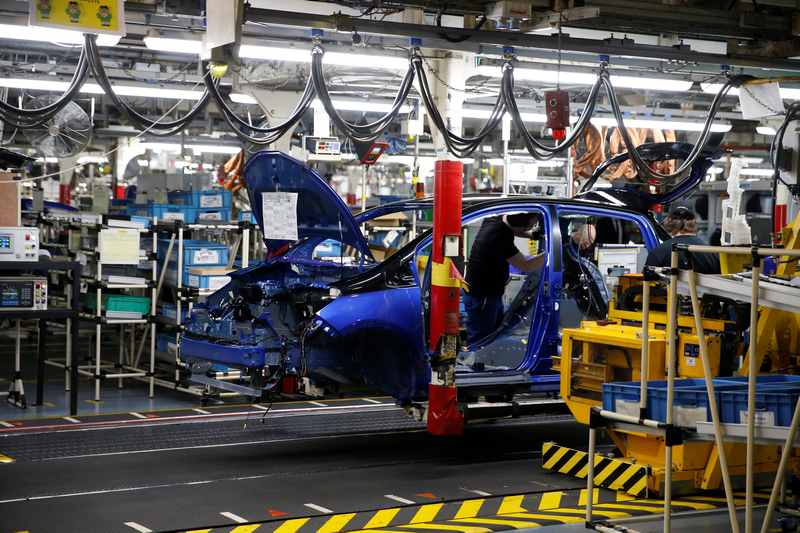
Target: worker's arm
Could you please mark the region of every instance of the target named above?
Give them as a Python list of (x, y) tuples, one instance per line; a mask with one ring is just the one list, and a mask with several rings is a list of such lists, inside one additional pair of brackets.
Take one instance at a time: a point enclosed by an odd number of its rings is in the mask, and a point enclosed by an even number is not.
[(545, 259), (545, 253), (530, 257), (525, 256), (519, 252), (508, 259), (508, 262), (517, 269), (523, 272), (531, 272), (540, 268), (544, 265)]

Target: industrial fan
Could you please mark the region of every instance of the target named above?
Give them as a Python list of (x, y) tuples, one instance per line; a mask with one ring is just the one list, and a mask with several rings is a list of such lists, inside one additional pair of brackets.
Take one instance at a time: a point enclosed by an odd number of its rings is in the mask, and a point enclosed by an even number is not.
[[(83, 151), (91, 139), (92, 123), (87, 113), (75, 102), (70, 102), (51, 119), (41, 125), (25, 129), (24, 133), (29, 142), (41, 151), (44, 155), (61, 158), (73, 156)], [(47, 106), (56, 99), (52, 96), (40, 96), (33, 100), (32, 109)]]

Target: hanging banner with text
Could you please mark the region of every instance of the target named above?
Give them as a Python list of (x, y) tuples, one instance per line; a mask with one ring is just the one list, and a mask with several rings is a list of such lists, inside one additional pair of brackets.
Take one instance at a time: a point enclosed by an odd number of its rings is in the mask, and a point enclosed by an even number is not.
[(29, 25), (67, 29), (90, 33), (102, 33), (118, 35), (125, 35), (124, 0), (29, 0)]

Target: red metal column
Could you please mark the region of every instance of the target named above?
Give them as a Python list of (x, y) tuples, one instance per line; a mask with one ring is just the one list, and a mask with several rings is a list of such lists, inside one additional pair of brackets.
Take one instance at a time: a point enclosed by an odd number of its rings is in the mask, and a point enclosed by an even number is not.
[(429, 349), (432, 353), (431, 362), (432, 371), (429, 395), (427, 426), (429, 433), (437, 435), (462, 435), (464, 427), (464, 417), (459, 408), (455, 383), (455, 364), (458, 351), (459, 325), (459, 311), (461, 283), (459, 267), (462, 263), (461, 223), (463, 164), (458, 161), (441, 160), (436, 162), (435, 169), (432, 254), (430, 259), (431, 269), (431, 297), (429, 335)]

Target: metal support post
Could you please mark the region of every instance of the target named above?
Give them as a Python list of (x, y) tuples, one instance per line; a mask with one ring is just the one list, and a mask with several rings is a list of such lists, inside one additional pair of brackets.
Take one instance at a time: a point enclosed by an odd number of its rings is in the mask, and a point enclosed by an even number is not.
[(366, 210), (366, 206), (367, 192), (366, 193), (368, 170), (368, 165), (363, 165), (363, 169), (361, 183), (361, 212), (364, 212)]
[[(157, 314), (157, 309), (158, 292), (161, 284), (157, 284), (158, 278), (158, 266), (157, 255), (151, 256), (151, 279), (152, 285), (151, 289), (150, 330), (149, 392), (149, 398), (154, 398), (155, 378), (155, 361), (156, 339), (157, 332), (156, 323), (152, 320)], [(158, 232), (152, 231), (152, 248), (153, 254), (157, 254), (157, 248)], [(139, 363), (138, 352), (135, 361), (135, 366), (138, 367)]]
[(699, 353), (703, 367), (704, 376), (709, 400), (709, 408), (714, 428), (715, 439), (719, 460), (719, 464), (724, 487), (732, 533), (739, 533), (739, 526), (736, 514), (736, 507), (733, 488), (730, 477), (727, 459), (727, 454), (724, 448), (723, 431), (720, 423), (717, 400), (715, 394), (711, 365), (708, 355), (701, 314), (701, 310), (698, 296), (696, 272), (692, 270), (689, 276), (689, 287), (696, 332), (699, 348)]
[(643, 279), (642, 306), (642, 324), (641, 341), (642, 345), (641, 349), (640, 372), (640, 402), (639, 407), (640, 413), (640, 417), (644, 419), (647, 408), (647, 393), (649, 366), (649, 322), (650, 300), (650, 282)]
[(95, 314), (96, 318), (95, 331), (95, 359), (94, 378), (95, 392), (94, 397), (95, 401), (100, 401), (101, 365), (101, 324), (100, 322), (102, 314), (102, 290), (101, 286), (102, 274), (102, 263), (98, 259), (96, 269), (97, 269), (96, 276), (97, 285), (96, 292), (96, 310)]
[[(77, 349), (77, 347), (73, 347), (71, 333), (73, 326), (73, 320), (69, 317), (66, 321), (65, 331), (66, 339), (66, 349), (64, 370), (65, 374), (65, 391), (70, 391), (71, 387), (71, 375), (70, 368), (71, 370), (73, 349)], [(71, 291), (67, 289), (66, 298), (66, 307), (70, 309), (72, 308)]]
[[(674, 248), (671, 255), (670, 285), (668, 291), (667, 355), (667, 395), (666, 424), (671, 425), (673, 421), (674, 386), (676, 354), (677, 326), (677, 306), (678, 262), (678, 251)], [(665, 439), (664, 507), (664, 518), (663, 525), (664, 533), (670, 533), (671, 528), (672, 468), (672, 443)]]
[(594, 486), (594, 459), (596, 443), (596, 429), (590, 425), (589, 432), (588, 452), (587, 473), (587, 484), (586, 517), (587, 527), (592, 521), (593, 500)]
[(464, 427), (464, 416), (459, 408), (455, 380), (455, 364), (458, 351), (459, 327), (459, 309), (461, 285), (460, 275), (456, 274), (462, 262), (461, 222), (463, 165), (458, 161), (441, 160), (436, 162), (434, 205), (433, 243), (430, 261), (431, 269), (429, 351), (433, 354), (431, 360), (431, 377), (427, 418), (427, 427), (429, 432), (436, 435), (462, 435)]
[(183, 291), (181, 290), (183, 286), (183, 272), (184, 250), (184, 230), (183, 226), (179, 226), (178, 231), (178, 250), (176, 282), (178, 290), (178, 297), (176, 300), (176, 324), (178, 327), (176, 333), (176, 345), (178, 349), (175, 356), (175, 380), (176, 386), (180, 379), (180, 359), (179, 355), (180, 339), (180, 327), (182, 316), (182, 303)]
[(746, 520), (745, 529), (746, 533), (752, 533), (753, 523), (754, 470), (755, 448), (755, 424), (756, 406), (755, 402), (756, 382), (758, 370), (756, 356), (758, 320), (759, 283), (761, 267), (761, 259), (755, 247), (752, 254), (752, 282), (750, 320), (750, 333), (748, 357), (748, 408), (746, 454)]
[(242, 233), (242, 268), (249, 268), (250, 244), (250, 227), (248, 226), (243, 228)]

